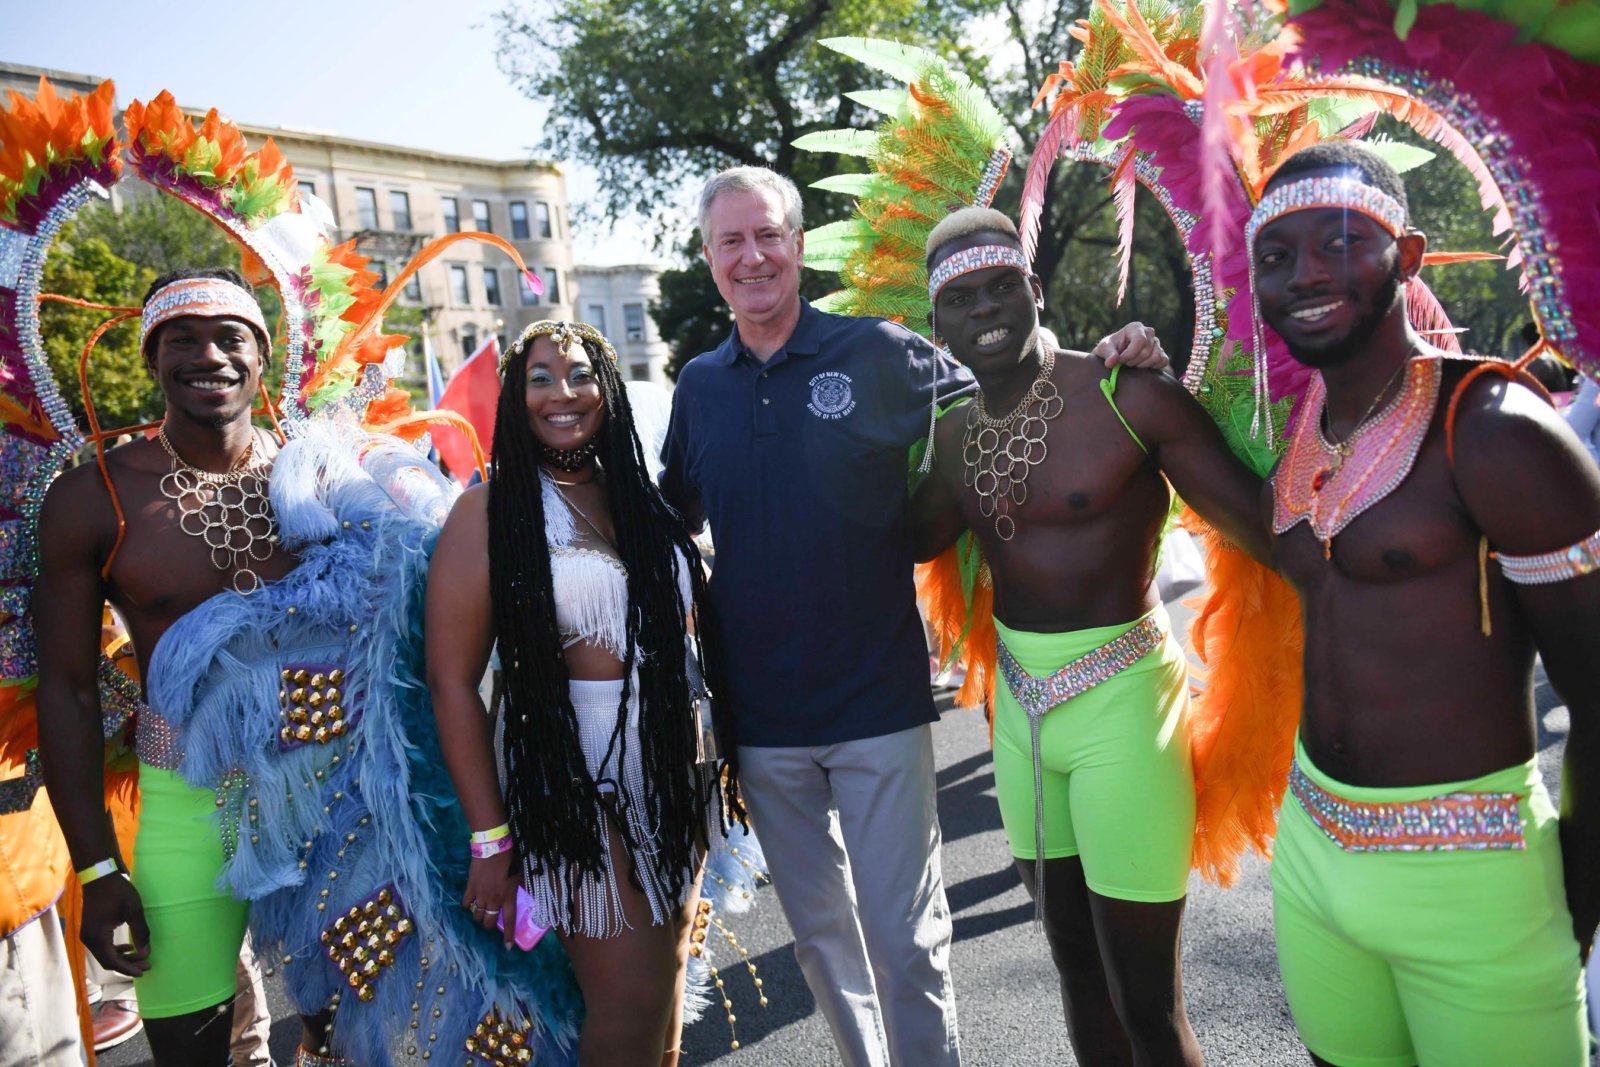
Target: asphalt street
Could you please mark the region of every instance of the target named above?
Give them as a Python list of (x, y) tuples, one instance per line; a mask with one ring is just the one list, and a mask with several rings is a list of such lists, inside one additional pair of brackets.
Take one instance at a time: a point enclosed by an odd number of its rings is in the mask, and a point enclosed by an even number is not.
[[(965, 1063), (974, 1066), (1077, 1064), (1067, 1041), (1055, 974), (1042, 938), (1032, 926), (1032, 906), (1012, 867), (1000, 825), (984, 720), (979, 714), (949, 709), (947, 695), (941, 706), (947, 709), (934, 731), (945, 880), (954, 921), (953, 970)], [(1225, 891), (1196, 879), (1192, 882), (1184, 940), (1184, 966), (1191, 1019), (1208, 1064), (1266, 1067), (1305, 1063), (1277, 977), (1266, 863), (1251, 859), (1239, 884)], [(792, 938), (771, 887), (764, 887), (753, 912), (732, 919), (732, 929), (757, 966), (770, 1006), (759, 1008), (756, 991), (741, 967), (724, 968), (741, 1050), (731, 1051), (728, 1021), (715, 1009), (685, 1030), (685, 1064), (726, 1064), (730, 1067), (820, 1067), (841, 1062), (794, 959)], [(1557, 789), (1568, 715), (1539, 675), (1540, 764), (1552, 793)], [(299, 1027), (277, 985), (269, 982), (273, 1010), (272, 1053), (278, 1065), (291, 1065)], [(113, 1067), (150, 1063), (143, 1036), (100, 1057)]]

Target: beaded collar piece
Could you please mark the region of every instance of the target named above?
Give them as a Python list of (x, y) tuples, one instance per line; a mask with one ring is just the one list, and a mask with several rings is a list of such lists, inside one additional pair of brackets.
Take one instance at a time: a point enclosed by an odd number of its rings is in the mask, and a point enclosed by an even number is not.
[(1382, 411), (1356, 428), (1343, 443), (1330, 444), (1322, 430), (1327, 390), (1320, 374), (1313, 375), (1301, 413), (1274, 478), (1274, 532), (1281, 535), (1304, 519), (1330, 556), (1332, 539), (1355, 519), (1387, 497), (1408, 477), (1436, 411), (1442, 376), (1442, 357), (1419, 356), (1411, 358), (1404, 386)]
[(988, 244), (972, 247), (954, 253), (945, 259), (930, 273), (928, 287), (930, 303), (935, 303), (939, 291), (954, 278), (967, 273), (999, 266), (1011, 266), (1022, 272), (1025, 276), (1031, 273), (1031, 267), (1026, 256), (1020, 249), (1003, 245)]
[(260, 338), (272, 337), (260, 308), (252, 295), (234, 283), (212, 278), (192, 278), (175, 281), (153, 294), (143, 307), (141, 318), (140, 350), (142, 354), (151, 334), (157, 327), (171, 319), (188, 316), (211, 318), (231, 317), (241, 319), (258, 331)]

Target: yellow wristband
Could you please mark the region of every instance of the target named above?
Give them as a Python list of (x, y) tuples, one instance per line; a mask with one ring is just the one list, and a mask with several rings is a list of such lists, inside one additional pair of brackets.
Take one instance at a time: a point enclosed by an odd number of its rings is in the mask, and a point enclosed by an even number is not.
[(471, 842), (478, 844), (487, 844), (506, 837), (510, 835), (510, 829), (508, 824), (503, 823), (486, 831), (476, 831), (471, 833), (470, 838)]
[(108, 858), (76, 872), (80, 885), (86, 885), (99, 879), (118, 872), (119, 868), (116, 859)]

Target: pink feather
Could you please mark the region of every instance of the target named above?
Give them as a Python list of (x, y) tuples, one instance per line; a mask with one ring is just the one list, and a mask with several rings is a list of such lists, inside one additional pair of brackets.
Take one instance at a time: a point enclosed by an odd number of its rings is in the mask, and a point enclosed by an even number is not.
[(1406, 283), (1406, 299), (1407, 317), (1413, 328), (1425, 336), (1432, 345), (1449, 352), (1460, 353), (1462, 349), (1447, 312), (1432, 291), (1420, 277), (1414, 277)]
[(1052, 117), (1042, 133), (1031, 155), (1022, 193), (1019, 215), (1019, 232), (1024, 255), (1032, 262), (1037, 251), (1044, 197), (1054, 165), (1064, 146), (1078, 140), (1079, 113), (1077, 107), (1068, 107)]
[[(1200, 40), (1205, 86), (1202, 102), (1200, 146), (1201, 170), (1203, 177), (1201, 214), (1207, 218), (1229, 214), (1230, 188), (1239, 185), (1238, 162), (1234, 157), (1236, 139), (1230, 127), (1229, 109), (1243, 97), (1229, 69), (1239, 56), (1233, 25), (1234, 17), (1229, 2), (1214, 2), (1210, 6)], [(1233, 227), (1212, 225), (1208, 245), (1219, 261), (1232, 245), (1239, 241), (1242, 231), (1235, 232)]]
[(1135, 217), (1135, 200), (1137, 187), (1136, 152), (1131, 142), (1125, 142), (1122, 148), (1120, 156), (1113, 172), (1111, 186), (1118, 224), (1118, 238), (1119, 278), (1117, 301), (1120, 305), (1126, 293), (1131, 264)]
[(1380, 112), (1372, 111), (1338, 131), (1335, 136), (1341, 139), (1356, 141), (1365, 138), (1371, 131), (1375, 125)]

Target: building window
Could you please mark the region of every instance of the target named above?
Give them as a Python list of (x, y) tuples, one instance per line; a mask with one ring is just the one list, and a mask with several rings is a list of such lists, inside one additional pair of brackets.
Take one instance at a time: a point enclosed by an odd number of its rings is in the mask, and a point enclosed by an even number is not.
[(634, 341), (641, 341), (645, 339), (644, 305), (639, 303), (629, 303), (624, 305), (624, 323), (627, 340)]
[(461, 336), (462, 354), (463, 359), (470, 357), (477, 349), (479, 344), (475, 327), (469, 325), (462, 328)]
[(316, 191), (315, 182), (310, 180), (300, 180), (298, 183), (298, 190), (302, 197), (311, 196), (316, 196)]
[(596, 328), (602, 335), (606, 334), (606, 325), (605, 306), (598, 304), (590, 304), (588, 310), (588, 322)]
[(404, 191), (390, 190), (389, 197), (394, 230), (410, 231), (412, 227), (411, 212), (408, 193)]
[(475, 230), (489, 234), (493, 232), (490, 219), (489, 204), (487, 200), (473, 200), (473, 214)]
[(416, 303), (421, 303), (423, 298), (420, 282), (420, 273), (413, 273), (406, 282), (402, 290), (402, 296), (405, 301)]
[(460, 232), (460, 226), (459, 207), (457, 199), (452, 197), (441, 198), (445, 233), (452, 233)]
[(505, 353), (508, 348), (508, 334), (504, 332), (497, 332), (496, 337), (496, 342), (500, 353)]
[(357, 187), (356, 192), (358, 219), (358, 224), (361, 229), (374, 230), (378, 228), (378, 219), (375, 190), (371, 188)]
[(372, 259), (369, 264), (367, 269), (377, 274), (378, 278), (374, 284), (377, 289), (381, 290), (387, 288), (389, 280), (387, 261), (380, 259)]
[(452, 302), (459, 306), (470, 306), (471, 302), (467, 267), (463, 265), (451, 265), (450, 269)]
[(551, 304), (559, 304), (561, 300), (560, 295), (559, 272), (554, 268), (546, 268), (543, 273), (545, 285), (545, 297)]
[(638, 362), (630, 365), (630, 378), (635, 381), (651, 381), (650, 366), (648, 362)]
[(554, 237), (553, 215), (549, 203), (539, 202), (536, 206), (536, 217), (538, 225), (539, 236), (543, 238), (550, 238)]
[(483, 280), (487, 304), (495, 307), (502, 306), (501, 294), (498, 270), (493, 267), (483, 267)]
[(509, 204), (509, 212), (511, 231), (511, 235), (514, 239), (523, 240), (529, 239), (530, 233), (526, 202), (512, 200)]
[(519, 274), (518, 279), (518, 286), (521, 306), (526, 307), (538, 306), (541, 302), (539, 293), (535, 291), (526, 278)]

